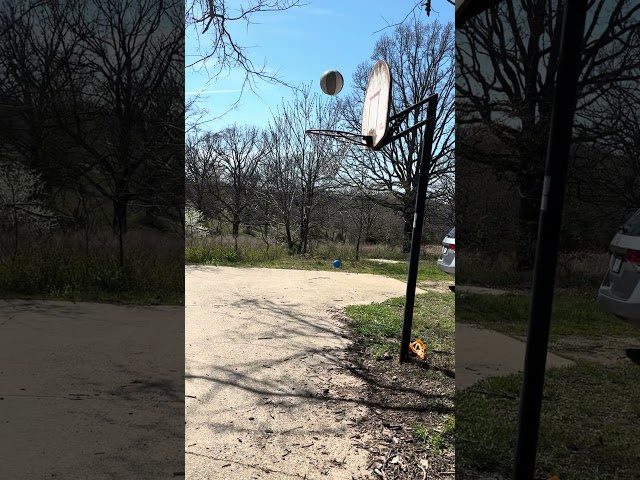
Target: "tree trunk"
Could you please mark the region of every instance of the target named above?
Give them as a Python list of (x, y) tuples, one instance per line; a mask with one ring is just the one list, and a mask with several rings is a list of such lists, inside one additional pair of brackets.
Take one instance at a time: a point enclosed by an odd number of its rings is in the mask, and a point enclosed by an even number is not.
[(119, 264), (121, 268), (124, 267), (124, 236), (127, 230), (127, 210), (128, 208), (127, 201), (122, 199), (122, 194), (120, 197), (115, 199), (113, 203), (114, 209), (114, 230), (118, 238), (119, 250)]
[(306, 222), (302, 221), (300, 226), (300, 230), (299, 241), (297, 249), (297, 253), (301, 255), (307, 252), (305, 250), (306, 246), (306, 236), (307, 234), (306, 230), (305, 223)]
[(293, 254), (294, 252), (294, 244), (291, 233), (291, 228), (288, 220), (285, 223), (285, 230), (287, 245), (289, 253), (289, 254)]
[(308, 219), (304, 221), (305, 225), (305, 233), (302, 248), (302, 253), (303, 255), (307, 253), (308, 248), (309, 232), (309, 223)]
[[(14, 204), (13, 212), (14, 228), (14, 247), (13, 258), (14, 262), (17, 257), (19, 248), (19, 218), (17, 212), (17, 208)], [(15, 199), (14, 202), (15, 204)]]
[(298, 254), (305, 254), (304, 249), (306, 242), (306, 237), (307, 233), (306, 228), (306, 210), (303, 208), (300, 223), (300, 231), (298, 240), (299, 240), (297, 251)]
[(309, 225), (310, 223), (308, 213), (308, 209), (304, 207), (303, 211), (303, 215), (300, 224), (300, 232), (298, 249), (298, 253), (303, 255), (307, 253), (309, 232)]
[(124, 232), (122, 228), (119, 228), (118, 232), (119, 248), (119, 266), (124, 269), (124, 243), (123, 239), (124, 235)]
[(238, 245), (239, 229), (240, 221), (238, 217), (236, 216), (235, 215), (232, 224), (232, 233), (234, 240), (234, 244), (235, 252), (239, 251), (238, 250)]
[(520, 198), (518, 216), (518, 241), (516, 255), (516, 269), (525, 274), (532, 271), (534, 266), (538, 224), (540, 212), (540, 203), (542, 192), (543, 178), (538, 166), (540, 160), (533, 155), (523, 155), (520, 166), (519, 187)]
[(415, 208), (413, 202), (410, 203), (405, 201), (405, 205), (403, 211), (404, 226), (403, 235), (403, 253), (410, 253), (413, 229), (414, 213)]
[(85, 245), (85, 254), (88, 258), (89, 253), (90, 233), (91, 226), (90, 225), (91, 219), (90, 221), (88, 207), (84, 195), (81, 195), (81, 201), (84, 214), (84, 220), (83, 225)]

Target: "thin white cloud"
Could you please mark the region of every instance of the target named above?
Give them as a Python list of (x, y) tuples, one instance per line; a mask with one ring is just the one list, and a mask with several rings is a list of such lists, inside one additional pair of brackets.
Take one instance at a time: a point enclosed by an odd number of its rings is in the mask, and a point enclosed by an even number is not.
[(305, 13), (316, 16), (327, 16), (340, 17), (343, 16), (339, 13), (332, 10), (325, 9), (321, 8), (311, 7), (306, 6), (308, 7), (303, 8), (302, 12)]
[(185, 92), (186, 95), (203, 95), (216, 94), (237, 93), (242, 91), (239, 89), (232, 89), (228, 90), (222, 89), (220, 90), (213, 90), (195, 91)]

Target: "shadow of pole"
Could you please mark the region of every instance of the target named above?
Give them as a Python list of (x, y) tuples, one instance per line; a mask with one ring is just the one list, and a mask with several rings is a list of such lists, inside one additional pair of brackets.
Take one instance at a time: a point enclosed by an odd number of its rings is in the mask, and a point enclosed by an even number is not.
[(640, 366), (640, 349), (634, 348), (630, 348), (626, 350), (626, 356), (635, 364)]

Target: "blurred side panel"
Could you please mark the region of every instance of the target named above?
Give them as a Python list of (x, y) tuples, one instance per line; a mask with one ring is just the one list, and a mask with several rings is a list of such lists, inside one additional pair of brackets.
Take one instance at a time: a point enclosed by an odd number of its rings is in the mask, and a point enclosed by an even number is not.
[[(456, 42), (456, 218), (458, 267), (456, 293), (457, 478), (511, 478), (534, 259), (559, 50), (562, 14), (567, 1), (500, 0), (457, 21)], [(634, 254), (639, 237), (621, 239), (624, 249), (615, 246), (620, 234), (634, 229), (628, 219), (640, 206), (640, 153), (638, 111), (640, 104), (640, 38), (638, 31), (640, 4), (627, 0), (591, 0), (588, 8), (563, 217), (535, 478), (633, 478), (640, 472), (636, 398), (640, 371), (633, 352), (640, 348), (640, 330), (632, 318), (640, 309), (633, 299), (640, 279), (625, 274), (637, 272)], [(603, 292), (618, 291), (614, 309), (602, 299)]]
[(1, 0), (0, 7), (0, 366), (0, 477), (15, 479), (55, 478), (76, 479), (131, 478), (144, 479), (170, 478), (184, 474), (184, 164), (184, 4), (174, 1), (138, 0), (69, 1), (65, 2)]

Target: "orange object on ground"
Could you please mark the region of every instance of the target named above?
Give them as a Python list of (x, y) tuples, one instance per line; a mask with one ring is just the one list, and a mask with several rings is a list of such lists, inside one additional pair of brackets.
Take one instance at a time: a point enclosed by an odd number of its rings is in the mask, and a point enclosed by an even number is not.
[(426, 348), (422, 340), (418, 339), (415, 341), (410, 343), (410, 348), (420, 359), (424, 361), (426, 356)]

